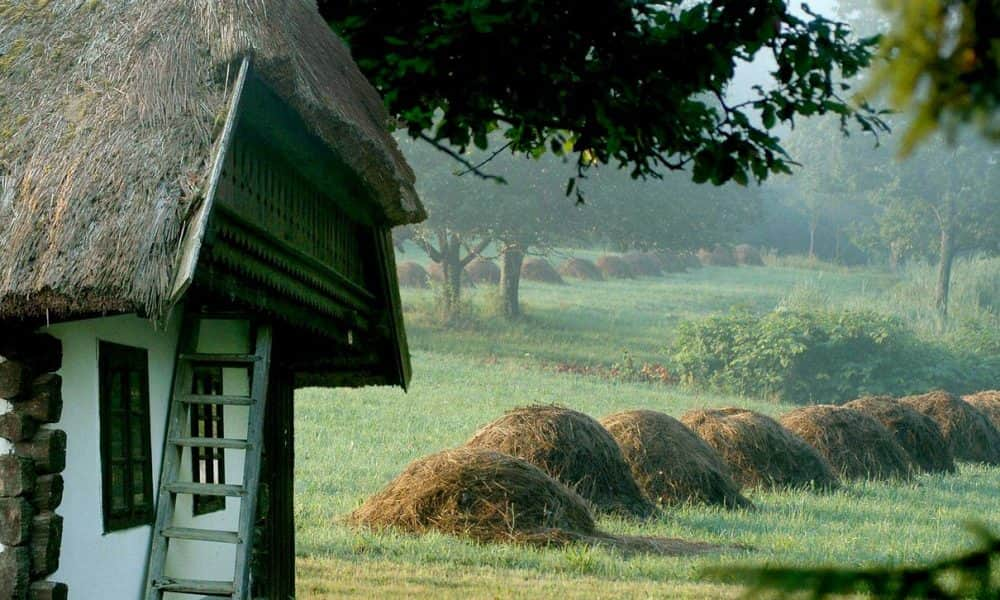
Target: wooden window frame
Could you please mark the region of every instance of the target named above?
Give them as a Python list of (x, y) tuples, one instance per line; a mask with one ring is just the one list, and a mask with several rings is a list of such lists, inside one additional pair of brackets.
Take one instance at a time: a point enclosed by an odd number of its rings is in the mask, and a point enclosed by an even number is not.
[[(102, 504), (104, 532), (109, 533), (153, 524), (155, 517), (150, 421), (149, 362), (147, 349), (100, 341), (99, 346), (99, 385)], [(113, 484), (113, 467), (121, 465), (124, 469), (123, 485), (124, 497), (119, 500), (124, 507), (116, 510)], [(112, 456), (113, 429), (115, 425), (121, 426), (122, 459)], [(120, 378), (121, 407), (113, 410), (111, 395), (115, 376)], [(143, 480), (142, 490), (137, 492), (133, 485), (136, 468), (141, 469)], [(135, 420), (139, 421), (139, 437), (138, 444), (141, 454), (136, 452), (132, 426)], [(131, 385), (134, 375), (138, 375), (138, 390), (134, 390)], [(135, 393), (139, 394), (137, 404), (132, 400)], [(141, 502), (136, 502), (136, 494), (141, 494)]]
[[(225, 449), (221, 448), (191, 447), (192, 481), (197, 483), (218, 484), (225, 484)], [(224, 406), (220, 404), (196, 404), (191, 407), (191, 437), (224, 438)], [(220, 395), (224, 393), (222, 368), (201, 368), (201, 373), (196, 369), (193, 385), (192, 393), (207, 395)], [(193, 517), (226, 510), (226, 498), (222, 496), (194, 495), (192, 506)], [(202, 462), (206, 464), (204, 475), (201, 468)]]

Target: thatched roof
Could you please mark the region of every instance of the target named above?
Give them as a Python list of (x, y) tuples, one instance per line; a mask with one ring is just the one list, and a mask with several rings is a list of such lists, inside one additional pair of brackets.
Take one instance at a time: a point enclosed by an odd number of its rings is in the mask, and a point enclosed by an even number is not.
[(249, 0), (217, 2), (198, 0), (0, 0), (0, 317), (137, 311), (156, 316), (165, 311), (175, 274), (181, 237), (203, 194), (240, 65), (247, 56), (270, 87), (302, 117), (308, 127), (359, 176), (389, 225), (419, 221), (425, 215), (413, 189), (413, 174), (388, 133), (388, 117), (377, 94), (360, 73), (347, 50), (308, 0)]

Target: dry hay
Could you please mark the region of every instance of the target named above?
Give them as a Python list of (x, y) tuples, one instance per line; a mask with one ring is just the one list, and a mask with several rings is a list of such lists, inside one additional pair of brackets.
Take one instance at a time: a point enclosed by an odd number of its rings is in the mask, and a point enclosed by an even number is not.
[(733, 479), (729, 468), (713, 449), (676, 419), (663, 413), (647, 410), (636, 410), (613, 414), (602, 419), (601, 423), (616, 440), (637, 482), (649, 497), (664, 505), (695, 503), (724, 506), (728, 508), (753, 508), (752, 503), (740, 493), (739, 487)]
[(596, 266), (606, 279), (633, 279), (635, 275), (628, 264), (621, 257), (613, 255), (605, 255), (598, 258), (595, 263)]
[(994, 427), (1000, 430), (1000, 391), (996, 390), (992, 390), (964, 396), (963, 400), (977, 409), (984, 414)]
[(570, 258), (561, 264), (558, 270), (563, 277), (566, 277), (590, 281), (603, 281), (604, 278), (601, 272), (594, 263), (588, 260), (580, 258)]
[(473, 285), (483, 284), (492, 285), (498, 285), (501, 278), (501, 270), (494, 262), (480, 257), (469, 263), (465, 268), (465, 275)]
[(565, 284), (562, 278), (553, 266), (546, 259), (535, 257), (524, 259), (521, 271), (521, 276), (526, 280), (552, 284)]
[(727, 247), (720, 245), (716, 245), (713, 250), (701, 249), (697, 253), (697, 257), (700, 263), (704, 266), (736, 266), (736, 261), (731, 250)]
[(783, 428), (777, 421), (763, 414), (739, 408), (727, 408), (690, 411), (681, 417), (680, 421), (715, 449), (730, 468), (736, 482), (744, 487), (775, 488), (812, 488), (820, 490), (831, 490), (839, 487), (838, 478), (825, 458), (801, 438)]
[(905, 449), (920, 469), (926, 472), (955, 472), (954, 459), (937, 423), (932, 419), (909, 406), (886, 396), (870, 396), (855, 400), (844, 405), (844, 407), (860, 411), (876, 419), (892, 433), (897, 443)]
[(628, 553), (640, 552), (673, 555), (706, 553), (717, 549), (707, 544), (670, 539), (611, 536), (598, 530), (587, 502), (577, 494), (528, 462), (502, 453), (484, 449), (459, 448), (445, 451), (414, 461), (383, 490), (370, 498), (346, 519), (350, 525), (380, 530), (393, 529), (418, 535), (434, 531), (471, 538), (481, 542), (509, 542), (548, 546), (558, 546), (574, 543), (613, 547)]
[(790, 431), (798, 435), (820, 452), (844, 479), (905, 479), (911, 476), (915, 468), (915, 464), (904, 448), (896, 442), (892, 433), (876, 419), (858, 410), (832, 405), (818, 405), (800, 408), (787, 413), (780, 419), (780, 423)]
[(956, 460), (1000, 465), (1000, 433), (983, 412), (954, 395), (943, 391), (936, 391), (926, 394), (901, 398), (900, 401), (933, 419), (938, 425)]
[(741, 244), (734, 247), (732, 253), (733, 257), (737, 264), (747, 266), (765, 266), (760, 252), (755, 248), (748, 244)]
[(663, 275), (662, 268), (659, 259), (652, 254), (648, 253), (631, 253), (622, 256), (622, 260), (627, 264), (634, 275), (637, 276), (658, 277)]
[(411, 261), (405, 261), (397, 265), (397, 276), (400, 287), (417, 288), (425, 288), (429, 287), (429, 276), (426, 270), (418, 263)]
[(669, 251), (662, 250), (656, 253), (661, 268), (664, 273), (684, 273), (687, 269), (687, 263), (684, 257)]
[(557, 406), (530, 406), (512, 410), (481, 429), (467, 443), (467, 447), (491, 449), (524, 459), (578, 492), (602, 511), (645, 517), (655, 514), (656, 508), (641, 492), (614, 438), (594, 419), (580, 412)]

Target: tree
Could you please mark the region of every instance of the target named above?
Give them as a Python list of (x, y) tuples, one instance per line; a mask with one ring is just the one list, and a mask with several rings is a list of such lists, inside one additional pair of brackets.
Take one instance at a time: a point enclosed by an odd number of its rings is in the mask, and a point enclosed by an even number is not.
[(882, 0), (892, 25), (882, 40), (872, 84), (867, 91), (869, 95), (887, 91), (892, 108), (909, 113), (911, 120), (900, 145), (906, 155), (943, 125), (949, 134), (954, 134), (960, 124), (976, 125), (989, 140), (1000, 141), (1000, 13), (994, 0)]
[[(470, 2), (454, 0), (333, 0), (318, 2), (322, 13), (346, 40), (363, 71), (383, 95), (390, 112), (411, 135), (431, 143), (481, 174), (478, 164), (463, 158), (467, 147), (488, 148), (490, 132), (502, 131), (505, 147), (518, 154), (575, 153), (577, 173), (566, 190), (583, 197), (576, 183), (590, 165), (614, 163), (627, 168), (633, 177), (660, 177), (665, 170), (691, 168), (695, 182), (743, 182), (789, 171), (789, 160), (774, 131), (801, 116), (836, 114), (843, 124), (854, 118), (864, 130), (880, 131), (882, 121), (868, 110), (855, 112), (843, 96), (847, 89), (837, 78), (851, 77), (867, 66), (875, 40), (853, 40), (849, 27), (809, 12), (799, 18), (780, 0), (749, 0), (745, 2), (616, 0), (581, 3), (571, 0), (521, 0)], [(775, 64), (773, 83), (756, 87), (754, 99), (729, 105), (725, 95), (739, 61), (749, 61), (768, 54)]]

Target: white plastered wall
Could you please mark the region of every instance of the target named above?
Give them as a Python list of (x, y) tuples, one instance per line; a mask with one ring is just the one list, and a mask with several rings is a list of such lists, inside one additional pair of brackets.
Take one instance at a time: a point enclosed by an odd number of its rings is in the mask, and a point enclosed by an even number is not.
[[(142, 526), (106, 534), (103, 528), (100, 444), (98, 353), (100, 340), (148, 349), (149, 360), (151, 454), (154, 492), (158, 486), (180, 321), (176, 317), (164, 329), (136, 316), (118, 316), (55, 325), (43, 330), (63, 342), (63, 412), (61, 421), (51, 426), (67, 432), (67, 454), (64, 499), (57, 512), (65, 518), (59, 570), (48, 579), (67, 583), (72, 597), (117, 600), (138, 599), (142, 597), (152, 526)], [(225, 545), (174, 541), (168, 554), (167, 573), (185, 578), (222, 580), (231, 579), (234, 562), (234, 547)], [(219, 321), (203, 323), (198, 351), (227, 353), (246, 352), (250, 340), (246, 323)], [(190, 496), (179, 496), (175, 525), (235, 531), (240, 501), (227, 498), (227, 510), (193, 518)], [(246, 407), (226, 407), (224, 426), (226, 437), (245, 437), (247, 426)], [(250, 380), (245, 370), (224, 370), (224, 393), (231, 395), (247, 394)], [(243, 452), (226, 450), (226, 483), (241, 483), (243, 468)], [(185, 451), (181, 480), (191, 479), (190, 453)], [(10, 444), (0, 439), (0, 453), (10, 452)], [(0, 413), (10, 409), (6, 402), (0, 400)]]

